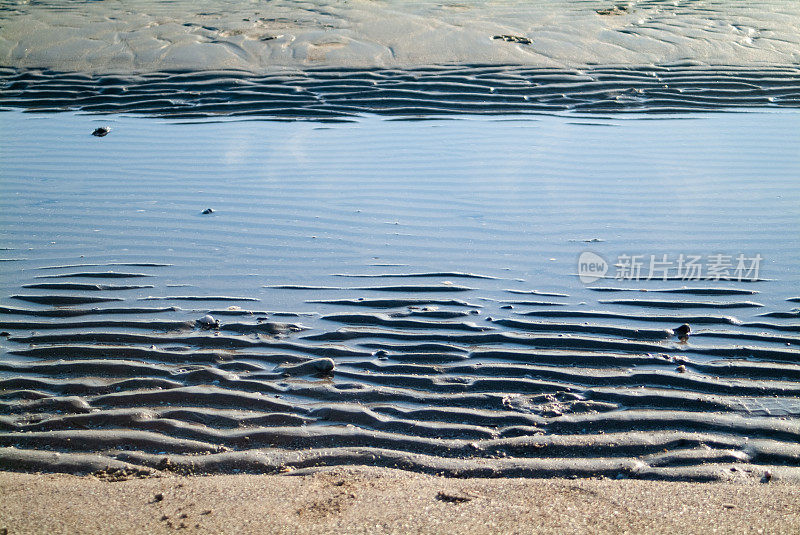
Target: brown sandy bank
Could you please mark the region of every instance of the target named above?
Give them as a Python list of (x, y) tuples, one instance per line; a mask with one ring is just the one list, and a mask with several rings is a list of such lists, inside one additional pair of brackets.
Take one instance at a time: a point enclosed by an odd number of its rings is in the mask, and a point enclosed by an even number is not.
[(387, 469), (365, 468), (340, 468), (290, 477), (277, 475), (225, 475), (202, 477), (165, 476), (112, 482), (98, 477), (0, 472), (0, 532), (15, 535), (21, 533), (163, 533), (177, 531), (206, 533), (684, 533), (800, 533), (800, 486), (782, 483), (758, 484), (708, 484), (622, 480), (448, 479)]

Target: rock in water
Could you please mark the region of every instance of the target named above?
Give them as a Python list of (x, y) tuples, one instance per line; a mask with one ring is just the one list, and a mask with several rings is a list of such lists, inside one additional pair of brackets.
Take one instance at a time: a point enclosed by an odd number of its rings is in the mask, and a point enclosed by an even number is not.
[(96, 137), (102, 137), (106, 136), (110, 131), (110, 128), (106, 127), (99, 127), (92, 132), (92, 135)]
[(334, 361), (329, 358), (319, 358), (297, 364), (290, 364), (278, 366), (275, 371), (284, 375), (289, 376), (316, 375), (329, 375), (333, 373), (335, 366)]
[(673, 330), (674, 334), (680, 339), (683, 340), (687, 339), (691, 330), (689, 324), (684, 324)]
[(197, 323), (203, 328), (210, 329), (215, 328), (219, 326), (219, 321), (214, 318), (209, 314), (208, 314), (197, 320)]
[(206, 215), (211, 214), (215, 211), (214, 210), (210, 208), (206, 208), (206, 209), (202, 211), (202, 214)]

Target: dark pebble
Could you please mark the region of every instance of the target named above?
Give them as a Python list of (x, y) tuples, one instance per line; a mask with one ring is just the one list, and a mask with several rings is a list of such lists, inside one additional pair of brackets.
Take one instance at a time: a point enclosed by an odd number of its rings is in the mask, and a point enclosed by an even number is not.
[(159, 493), (154, 496), (154, 502), (160, 502), (164, 500), (164, 496), (163, 493)]
[(523, 44), (532, 44), (532, 40), (528, 38), (519, 36), (509, 35), (495, 35), (492, 39), (498, 40), (502, 40), (508, 42)]
[(92, 135), (96, 137), (103, 137), (107, 135), (110, 131), (110, 129), (106, 127), (99, 127), (92, 132)]
[(202, 214), (206, 215), (210, 214), (214, 212), (214, 210), (210, 208), (208, 208), (204, 210), (203, 209)]
[(674, 334), (679, 338), (684, 339), (682, 338), (687, 338), (691, 330), (689, 325), (688, 324), (684, 324), (674, 329)]

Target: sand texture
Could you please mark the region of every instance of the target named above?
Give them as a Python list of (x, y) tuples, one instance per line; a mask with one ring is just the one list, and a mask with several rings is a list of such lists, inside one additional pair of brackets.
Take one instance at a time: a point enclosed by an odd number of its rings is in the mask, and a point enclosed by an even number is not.
[(304, 2), (277, 0), (264, 5), (240, 2), (137, 2), (4, 2), (0, 7), (0, 65), (76, 72), (115, 73), (233, 69), (260, 73), (282, 67), (400, 67), (473, 64), (522, 65), (559, 68), (592, 65), (651, 65), (690, 60), (709, 65), (796, 64), (800, 45), (800, 8), (797, 3), (775, 0), (747, 2), (681, 0), (591, 1), (471, 1), (452, 3), (368, 0)]
[(279, 476), (253, 475), (197, 477), (129, 478), (104, 474), (97, 477), (0, 473), (0, 529), (7, 529), (9, 534), (42, 533), (197, 533), (572, 533), (598, 534), (609, 533), (685, 534), (728, 533), (796, 534), (800, 526), (800, 488), (793, 485), (692, 484), (644, 481), (479, 479), (456, 480), (382, 469), (361, 468), (300, 475)]

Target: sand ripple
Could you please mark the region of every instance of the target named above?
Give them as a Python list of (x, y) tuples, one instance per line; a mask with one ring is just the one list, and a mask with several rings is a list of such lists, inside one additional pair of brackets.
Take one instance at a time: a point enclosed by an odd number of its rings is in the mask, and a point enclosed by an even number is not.
[(585, 67), (578, 69), (470, 65), (403, 69), (309, 69), (260, 75), (238, 72), (167, 72), (133, 76), (114, 76), (75, 74), (48, 70), (0, 68), (0, 106), (42, 111), (79, 110), (96, 113), (130, 113), (179, 118), (202, 118), (222, 116), (263, 116), (276, 118), (344, 120), (368, 113), (404, 117), (461, 114), (536, 114), (568, 111), (585, 112), (692, 112), (739, 108), (796, 108), (800, 103), (800, 69), (792, 65), (772, 66), (717, 67), (684, 63), (637, 66)]
[[(431, 286), (408, 287), (413, 298), (369, 299), (360, 297), (398, 287), (328, 287), (339, 299), (309, 302), (337, 306), (345, 312), (318, 316), (226, 309), (184, 310), (178, 306), (183, 300), (216, 301), (220, 296), (159, 297), (172, 305), (166, 308), (139, 308), (136, 298), (114, 297), (124, 302), (113, 308), (77, 308), (99, 290), (121, 295), (138, 288), (97, 284), (38, 285), (40, 290), (69, 291), (75, 295), (43, 294), (35, 302), (46, 308), (1, 308), (0, 327), (7, 331), (11, 359), (0, 362), (0, 461), (6, 467), (58, 470), (93, 470), (102, 462), (211, 471), (266, 470), (355, 463), (365, 463), (453, 475), (603, 475), (703, 480), (724, 478), (729, 463), (744, 464), (755, 478), (772, 465), (800, 465), (800, 402), (800, 339), (797, 325), (742, 321), (698, 312), (721, 304), (702, 299), (753, 293), (734, 286), (691, 290), (690, 315), (652, 315), (652, 301), (626, 300), (634, 314), (578, 309), (511, 312), (507, 317), (488, 318), (467, 301), (438, 299), (438, 281), (454, 273), (413, 273)], [(493, 278), (474, 275), (475, 287), (461, 289), (477, 301)], [(679, 341), (671, 329), (684, 321), (696, 326), (688, 341)], [(218, 315), (221, 324), (211, 330), (194, 320), (202, 311)], [(155, 285), (169, 267), (152, 265), (146, 274)], [(289, 315), (310, 323), (314, 333), (301, 323), (273, 321)], [(56, 278), (74, 276), (66, 267), (52, 266)], [(60, 452), (46, 461), (39, 453), (45, 449)], [(290, 284), (272, 291), (296, 292)], [(96, 271), (98, 282), (109, 273)]]

